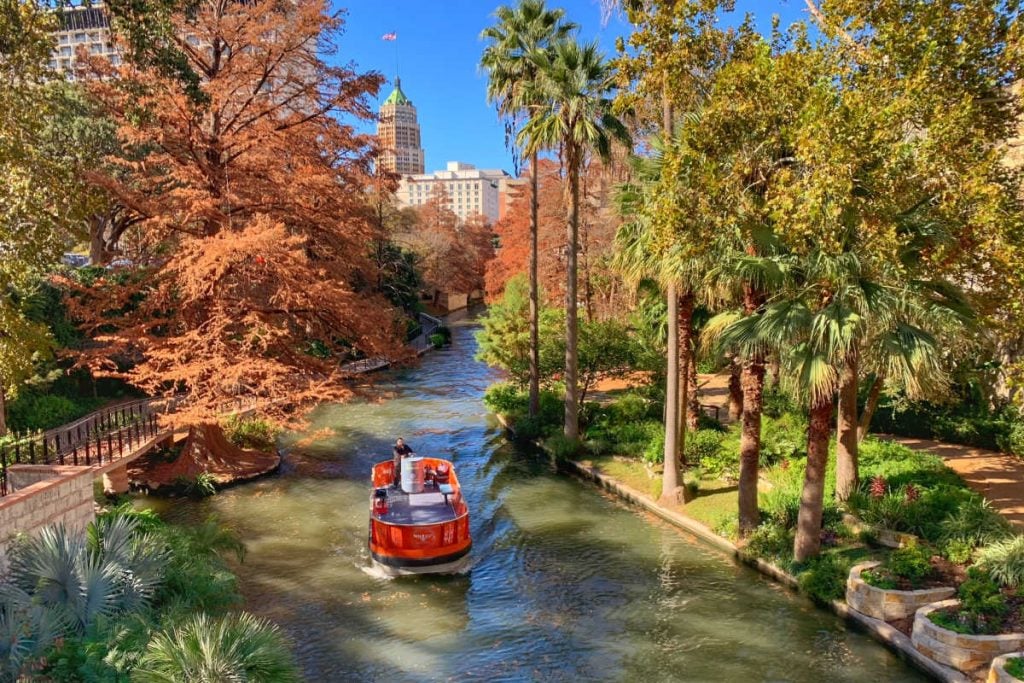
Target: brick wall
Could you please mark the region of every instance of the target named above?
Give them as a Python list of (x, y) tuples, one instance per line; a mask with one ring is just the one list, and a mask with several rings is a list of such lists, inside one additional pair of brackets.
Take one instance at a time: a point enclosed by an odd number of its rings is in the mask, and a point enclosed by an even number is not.
[(19, 534), (33, 534), (47, 525), (62, 523), (73, 529), (84, 529), (95, 517), (93, 498), (93, 482), (95, 475), (92, 468), (65, 466), (17, 465), (8, 468), (8, 475), (14, 491), (5, 497), (0, 497), (0, 566), (6, 565), (8, 548), (11, 540)]

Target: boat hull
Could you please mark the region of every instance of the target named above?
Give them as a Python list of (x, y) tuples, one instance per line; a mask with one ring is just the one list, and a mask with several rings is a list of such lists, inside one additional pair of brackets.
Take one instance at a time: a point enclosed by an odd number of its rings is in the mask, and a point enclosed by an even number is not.
[(470, 557), (471, 543), (462, 550), (442, 556), (430, 558), (404, 558), (380, 554), (371, 551), (372, 560), (376, 569), (385, 574), (392, 576), (434, 574), (456, 574), (464, 572), (470, 566)]

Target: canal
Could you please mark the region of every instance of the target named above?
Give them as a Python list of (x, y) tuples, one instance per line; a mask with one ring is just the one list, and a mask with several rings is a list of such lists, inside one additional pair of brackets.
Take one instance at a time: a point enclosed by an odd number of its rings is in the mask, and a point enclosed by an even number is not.
[[(572, 478), (555, 474), (543, 460), (508, 443), (480, 400), (495, 374), (474, 360), (474, 325), (466, 321), (453, 325), (454, 346), (426, 356), (419, 368), (383, 375), (374, 390), (377, 399), (318, 409), (306, 443), (293, 448), (279, 474), (199, 501), (152, 501), (170, 520), (187, 523), (214, 514), (239, 532), (249, 552), (238, 570), (247, 609), (275, 621), (287, 633), (306, 678), (311, 681), (787, 681), (799, 682), (918, 681), (925, 679), (867, 636), (847, 629), (843, 622), (696, 541)], [(390, 456), (390, 444), (400, 435), (420, 453), (453, 459), (470, 505), (474, 566), (466, 576), (382, 579), (367, 572), (368, 480), (371, 464)]]

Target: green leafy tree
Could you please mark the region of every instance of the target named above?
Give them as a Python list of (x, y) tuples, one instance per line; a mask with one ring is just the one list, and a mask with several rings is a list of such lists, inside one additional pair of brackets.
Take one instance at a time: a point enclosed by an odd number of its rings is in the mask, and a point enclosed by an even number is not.
[[(477, 334), (478, 346), (477, 359), (492, 366), (503, 369), (518, 387), (527, 387), (531, 381), (532, 371), (531, 312), (529, 298), (530, 284), (524, 276), (519, 275), (510, 279), (501, 299), (489, 306), (487, 313), (481, 320), (482, 328)], [(539, 365), (537, 369), (540, 383), (547, 383), (557, 373), (560, 366), (558, 351), (552, 344), (557, 344), (561, 317), (556, 309), (545, 308), (540, 311), (540, 337), (544, 342), (538, 354)]]
[[(484, 30), (480, 37), (490, 42), (481, 57), (481, 65), (488, 73), (488, 99), (497, 106), (499, 114), (505, 118), (507, 140), (514, 141), (519, 123), (543, 105), (545, 95), (536, 87), (539, 74), (537, 61), (531, 56), (537, 51), (550, 51), (554, 42), (567, 38), (577, 25), (564, 21), (564, 10), (547, 10), (544, 0), (521, 0), (516, 7), (502, 6), (495, 11), (496, 24)], [(540, 346), (539, 334), (538, 233), (538, 176), (539, 172), (538, 157), (540, 149), (533, 149), (530, 155), (530, 250), (529, 265), (531, 334), (530, 351), (529, 415), (534, 418), (539, 410)]]

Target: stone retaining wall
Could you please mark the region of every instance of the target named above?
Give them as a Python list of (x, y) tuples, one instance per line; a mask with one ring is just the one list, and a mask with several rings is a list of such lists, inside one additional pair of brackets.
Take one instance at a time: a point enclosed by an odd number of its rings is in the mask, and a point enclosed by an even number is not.
[(1002, 655), (993, 660), (986, 683), (1019, 683), (1021, 680), (1011, 675), (1006, 671), (1005, 667), (1009, 659), (1014, 658), (1024, 658), (1024, 652), (1018, 652), (1009, 654)]
[(63, 523), (70, 529), (84, 529), (95, 517), (93, 498), (93, 483), (94, 475), (91, 468), (67, 466), (15, 465), (7, 469), (14, 491), (8, 495), (0, 498), (0, 566), (6, 565), (8, 548), (12, 539), (19, 534), (33, 534), (46, 525)]
[(928, 616), (934, 611), (959, 605), (959, 600), (946, 600), (929, 605), (918, 610), (915, 617), (912, 635), (912, 642), (918, 651), (935, 660), (965, 672), (975, 671), (989, 665), (995, 657), (1024, 649), (1024, 634), (984, 635), (960, 634), (941, 627), (931, 621)]
[(871, 617), (885, 621), (893, 621), (913, 616), (919, 608), (932, 603), (951, 598), (956, 592), (954, 587), (943, 587), (909, 591), (878, 588), (867, 583), (861, 576), (862, 572), (880, 565), (880, 562), (867, 562), (853, 566), (848, 578), (846, 592), (846, 601), (854, 610)]

